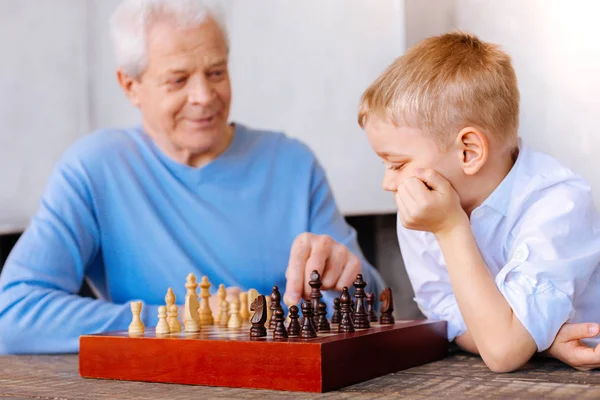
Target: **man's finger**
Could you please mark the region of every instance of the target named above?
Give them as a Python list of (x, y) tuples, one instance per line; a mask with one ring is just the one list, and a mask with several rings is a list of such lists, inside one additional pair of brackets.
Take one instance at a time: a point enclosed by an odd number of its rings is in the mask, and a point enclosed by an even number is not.
[(344, 286), (350, 288), (355, 279), (357, 274), (361, 273), (361, 263), (359, 258), (355, 254), (350, 253), (347, 264), (346, 264), (335, 287), (337, 291), (342, 291)]
[(324, 271), (321, 277), (322, 283), (322, 290), (328, 290), (334, 288), (347, 262), (349, 254), (348, 250), (343, 244), (335, 243), (327, 260)]
[(298, 304), (302, 295), (304, 284), (304, 274), (306, 263), (310, 255), (311, 239), (311, 234), (306, 233), (301, 234), (295, 239), (290, 252), (290, 257), (288, 267), (286, 271), (286, 286), (284, 296), (284, 303), (287, 305)]
[(304, 290), (303, 297), (306, 298), (310, 293), (311, 289), (308, 283), (312, 272), (316, 270), (322, 278), (326, 264), (332, 252), (335, 241), (330, 237), (326, 235), (315, 236), (312, 242), (312, 245), (310, 251), (310, 255), (306, 263), (304, 279)]
[(429, 187), (434, 190), (439, 192), (446, 193), (451, 189), (450, 183), (441, 175), (433, 169), (420, 169), (418, 168), (414, 170), (415, 176), (425, 183)]

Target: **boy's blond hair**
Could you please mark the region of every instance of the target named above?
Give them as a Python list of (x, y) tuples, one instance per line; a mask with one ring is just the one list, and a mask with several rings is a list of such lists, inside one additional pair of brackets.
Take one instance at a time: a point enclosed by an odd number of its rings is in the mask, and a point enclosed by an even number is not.
[(358, 122), (363, 129), (369, 116), (376, 115), (385, 119), (390, 118), (392, 122), (422, 129), (430, 134), (441, 148), (447, 147), (463, 127), (472, 126), (481, 129), (489, 138), (516, 147), (519, 118), (519, 93), (516, 76), (509, 56), (493, 44), (485, 43), (472, 34), (456, 31), (424, 40), (397, 59), (364, 92), (360, 103)]

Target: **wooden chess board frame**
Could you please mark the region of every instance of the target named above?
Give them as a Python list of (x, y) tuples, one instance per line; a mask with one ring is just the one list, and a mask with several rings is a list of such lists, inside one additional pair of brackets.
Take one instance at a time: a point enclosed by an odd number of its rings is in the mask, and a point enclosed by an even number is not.
[(93, 378), (217, 386), (311, 392), (325, 392), (440, 359), (448, 353), (447, 323), (443, 321), (399, 321), (392, 325), (373, 323), (371, 328), (343, 334), (337, 332), (337, 325), (332, 325), (332, 333), (319, 332), (316, 339), (293, 338), (274, 340), (270, 329), (267, 337), (251, 339), (248, 325), (236, 331), (205, 325), (199, 333), (177, 333), (157, 336), (152, 328), (140, 336), (130, 336), (127, 331), (80, 336), (79, 375), (88, 378)]

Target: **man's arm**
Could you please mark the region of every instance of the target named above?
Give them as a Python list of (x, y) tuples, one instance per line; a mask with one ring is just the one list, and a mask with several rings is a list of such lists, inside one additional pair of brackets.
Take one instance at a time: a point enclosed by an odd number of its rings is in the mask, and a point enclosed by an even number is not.
[[(101, 263), (99, 232), (93, 209), (90, 190), (83, 173), (61, 162), (54, 172), (43, 196), (39, 210), (9, 256), (0, 277), (0, 353), (52, 353), (77, 352), (79, 347), (79, 336), (83, 334), (127, 328), (131, 318), (128, 304), (118, 305), (101, 300), (95, 300), (77, 296), (87, 270)], [(150, 316), (157, 313), (145, 306), (144, 316)]]

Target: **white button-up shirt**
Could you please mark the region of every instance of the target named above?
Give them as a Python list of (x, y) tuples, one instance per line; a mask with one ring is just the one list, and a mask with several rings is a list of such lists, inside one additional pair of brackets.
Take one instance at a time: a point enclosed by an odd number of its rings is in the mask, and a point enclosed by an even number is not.
[[(595, 207), (589, 185), (580, 177), (549, 156), (521, 146), (517, 161), (507, 176), (489, 197), (472, 212), (470, 220), (473, 233), (486, 264), (498, 287), (518, 318), (534, 339), (540, 352), (547, 349), (552, 343), (560, 327), (566, 322), (600, 322), (600, 216)], [(398, 218), (398, 237), (403, 258), (414, 291), (417, 304), (427, 318), (448, 321), (448, 339), (452, 340), (467, 330), (456, 301), (443, 255), (433, 233), (405, 229)], [(599, 339), (585, 341), (590, 345), (597, 344)]]

